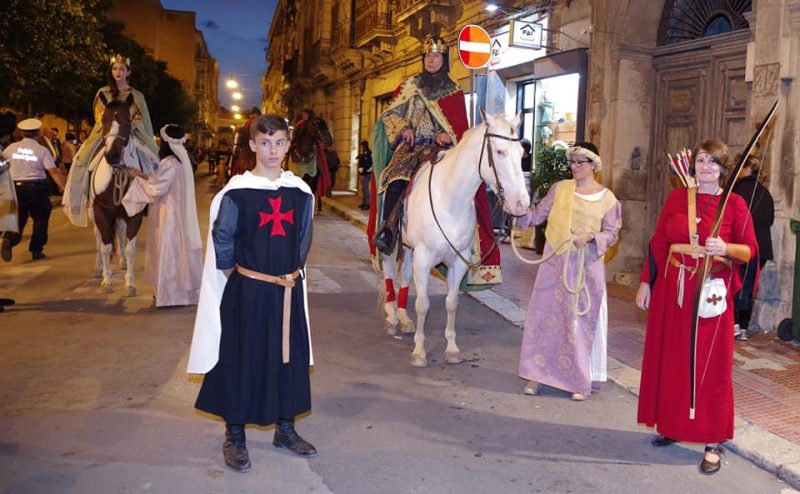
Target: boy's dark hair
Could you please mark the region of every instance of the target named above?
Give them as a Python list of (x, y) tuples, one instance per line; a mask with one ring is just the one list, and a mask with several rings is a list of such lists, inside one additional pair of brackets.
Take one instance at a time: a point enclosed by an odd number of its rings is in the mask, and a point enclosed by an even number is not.
[[(166, 125), (165, 133), (171, 138), (179, 139), (183, 138), (186, 134), (184, 129), (180, 126), (174, 124)], [(169, 145), (166, 141), (162, 139), (160, 144), (159, 153), (159, 159), (162, 160), (169, 156), (176, 156), (172, 150)]]
[(282, 117), (276, 114), (269, 113), (256, 117), (253, 121), (250, 127), (250, 140), (254, 141), (259, 133), (266, 134), (271, 136), (277, 131), (284, 131), (288, 139), (289, 134), (289, 127), (287, 121)]

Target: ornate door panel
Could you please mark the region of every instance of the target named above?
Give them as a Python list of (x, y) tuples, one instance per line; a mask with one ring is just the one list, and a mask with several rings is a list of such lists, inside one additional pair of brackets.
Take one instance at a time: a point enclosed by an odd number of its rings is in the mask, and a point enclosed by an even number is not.
[(685, 64), (664, 67), (659, 69), (656, 87), (656, 100), (653, 153), (648, 179), (648, 215), (651, 234), (655, 226), (660, 208), (670, 187), (667, 154), (673, 155), (682, 148), (690, 148), (697, 142), (703, 130), (702, 125), (706, 118), (705, 105), (707, 63), (700, 63), (688, 68)]
[(686, 43), (679, 49), (671, 47), (658, 50), (654, 61), (656, 69), (656, 84), (654, 122), (651, 163), (648, 178), (648, 235), (654, 230), (659, 212), (670, 187), (667, 153), (673, 154), (684, 148), (692, 148), (703, 139), (716, 138), (728, 144), (734, 154), (746, 145), (750, 134), (747, 117), (747, 105), (749, 98), (749, 91), (744, 80), (747, 32), (741, 32), (717, 37), (716, 43), (711, 43), (706, 39), (691, 43)]

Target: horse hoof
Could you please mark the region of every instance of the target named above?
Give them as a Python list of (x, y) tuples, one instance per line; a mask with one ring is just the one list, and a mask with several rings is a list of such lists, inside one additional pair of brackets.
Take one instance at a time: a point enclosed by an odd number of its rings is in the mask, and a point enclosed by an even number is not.
[(412, 321), (408, 320), (409, 321), (401, 321), (400, 327), (400, 331), (405, 334), (410, 334), (415, 332), (415, 329)]
[(397, 328), (396, 323), (392, 324), (388, 321), (384, 321), (384, 326), (386, 334), (390, 336), (395, 336), (397, 333)]
[(445, 361), (449, 364), (459, 364), (463, 362), (463, 360), (460, 356), (460, 352), (446, 352), (445, 355)]
[(410, 362), (413, 367), (422, 368), (427, 367), (428, 364), (427, 359), (425, 356), (417, 355), (412, 355), (411, 360)]
[(92, 278), (102, 278), (102, 270), (97, 270), (92, 274)]
[(136, 296), (137, 292), (136, 288), (133, 286), (131, 286), (127, 288), (126, 296), (128, 297), (132, 297)]
[(113, 291), (113, 289), (111, 285), (109, 284), (107, 285), (102, 285), (101, 288), (101, 293), (112, 293)]

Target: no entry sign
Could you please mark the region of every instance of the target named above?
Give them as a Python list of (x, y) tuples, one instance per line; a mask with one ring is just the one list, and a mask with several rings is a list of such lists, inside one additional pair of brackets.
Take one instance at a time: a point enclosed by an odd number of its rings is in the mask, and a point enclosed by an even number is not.
[(491, 55), (491, 40), (488, 32), (479, 26), (470, 24), (463, 27), (458, 38), (458, 51), (460, 60), (468, 69), (477, 69), (485, 66), (489, 60)]

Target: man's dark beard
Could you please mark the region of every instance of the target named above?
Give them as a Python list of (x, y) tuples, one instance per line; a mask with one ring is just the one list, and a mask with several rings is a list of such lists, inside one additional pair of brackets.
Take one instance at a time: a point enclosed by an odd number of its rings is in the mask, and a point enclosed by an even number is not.
[(431, 100), (436, 100), (451, 93), (456, 89), (456, 85), (449, 77), (447, 72), (441, 69), (435, 73), (431, 73), (423, 69), (422, 73), (416, 77), (416, 84), (425, 98)]

